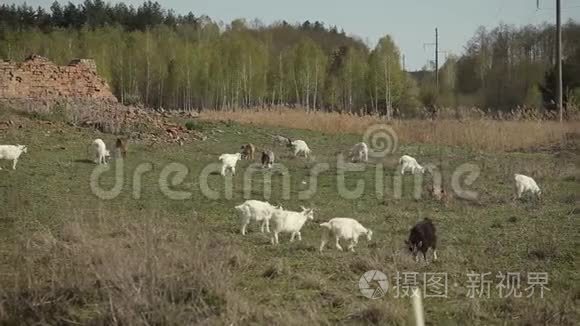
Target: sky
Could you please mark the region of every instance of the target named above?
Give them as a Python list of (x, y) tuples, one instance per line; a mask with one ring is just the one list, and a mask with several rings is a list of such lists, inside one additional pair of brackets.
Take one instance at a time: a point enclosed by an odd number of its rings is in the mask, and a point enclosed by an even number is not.
[[(450, 53), (458, 55), (462, 53), (465, 45), (479, 26), (494, 27), (501, 23), (519, 26), (528, 24), (555, 23), (555, 0), (539, 0), (540, 10), (536, 9), (536, 0), (365, 0), (196, 0), (158, 0), (165, 9), (174, 9), (176, 13), (184, 14), (190, 11), (197, 16), (206, 15), (216, 21), (222, 21), (226, 24), (237, 18), (244, 18), (249, 21), (256, 18), (266, 24), (278, 21), (285, 20), (290, 23), (309, 21), (322, 21), (327, 26), (335, 25), (350, 35), (357, 36), (371, 47), (375, 45), (378, 39), (387, 34), (391, 35), (405, 57), (405, 62), (407, 70), (418, 70), (433, 60), (434, 48), (425, 44), (434, 42), (435, 26), (439, 31), (439, 50), (445, 52), (440, 54), (440, 62), (444, 61), (446, 55)], [(562, 22), (572, 19), (580, 23), (580, 0), (562, 0)], [(39, 5), (48, 8), (54, 0), (26, 0), (27, 4), (35, 7)], [(139, 5), (143, 0), (124, 0), (126, 4)], [(25, 1), (7, 1), (18, 4)], [(61, 5), (69, 1), (61, 0)], [(70, 1), (76, 4), (83, 1)], [(120, 1), (108, 1), (114, 3)]]

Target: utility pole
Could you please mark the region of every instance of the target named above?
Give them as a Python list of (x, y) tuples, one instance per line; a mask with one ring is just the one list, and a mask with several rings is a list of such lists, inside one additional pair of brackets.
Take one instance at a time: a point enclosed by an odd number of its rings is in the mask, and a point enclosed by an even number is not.
[(437, 93), (439, 89), (439, 85), (438, 66), (438, 56), (439, 52), (438, 47), (438, 28), (435, 28), (435, 43), (424, 43), (423, 46), (425, 50), (425, 46), (435, 46), (435, 54), (434, 52), (435, 58), (435, 75), (436, 87)]
[(563, 103), (562, 66), (562, 58), (561, 49), (562, 45), (561, 24), (561, 0), (556, 0), (556, 32), (557, 34), (556, 39), (556, 43), (557, 77), (557, 94), (556, 92), (557, 100), (557, 104), (559, 112), (559, 121), (562, 122), (563, 120)]
[(436, 87), (437, 93), (439, 90), (439, 84), (438, 65), (438, 28), (435, 28), (435, 71)]

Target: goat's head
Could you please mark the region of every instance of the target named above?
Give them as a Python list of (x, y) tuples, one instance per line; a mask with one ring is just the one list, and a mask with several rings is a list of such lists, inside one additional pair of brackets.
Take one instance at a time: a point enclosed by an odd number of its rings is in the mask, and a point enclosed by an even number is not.
[(424, 174), (426, 172), (426, 168), (422, 166), (419, 165), (418, 167), (418, 171), (422, 174)]
[(25, 145), (17, 145), (17, 146), (21, 151), (23, 153), (27, 153), (27, 146)]
[(406, 244), (410, 253), (414, 256), (416, 256), (419, 250), (422, 246), (422, 241), (420, 241), (417, 243), (414, 242), (409, 240), (405, 240), (405, 244)]
[(372, 240), (372, 236), (373, 234), (372, 230), (368, 229), (367, 230), (366, 236), (368, 241), (371, 241)]
[(306, 208), (302, 206), (301, 207), (302, 211), (301, 213), (307, 217), (307, 219), (313, 220), (314, 218), (314, 210), (311, 208)]

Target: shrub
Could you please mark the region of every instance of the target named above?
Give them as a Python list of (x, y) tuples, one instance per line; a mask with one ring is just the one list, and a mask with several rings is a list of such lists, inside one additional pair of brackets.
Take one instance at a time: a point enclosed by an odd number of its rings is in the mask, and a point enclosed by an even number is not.
[(197, 124), (193, 121), (192, 120), (188, 120), (185, 124), (185, 128), (188, 130), (200, 130), (202, 129), (201, 125)]

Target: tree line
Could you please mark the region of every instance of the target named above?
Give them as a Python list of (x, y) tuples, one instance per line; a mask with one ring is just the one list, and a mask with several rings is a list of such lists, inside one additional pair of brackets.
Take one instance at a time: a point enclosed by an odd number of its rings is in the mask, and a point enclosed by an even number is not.
[[(533, 108), (549, 108), (554, 94), (554, 27), (550, 25), (516, 27), (501, 25), (491, 30), (480, 28), (466, 46), (462, 56), (449, 56), (439, 71), (439, 87), (435, 87), (433, 67), (425, 67), (422, 71), (409, 73), (402, 70), (400, 50), (388, 34), (380, 39), (374, 48), (369, 48), (364, 42), (322, 22), (289, 23), (284, 21), (266, 25), (258, 21), (235, 20), (226, 25), (192, 13), (178, 15), (155, 2), (147, 1), (136, 8), (120, 3), (114, 5), (98, 0), (87, 0), (79, 5), (53, 3), (48, 10), (21, 5), (0, 5), (0, 59), (21, 60), (32, 52), (43, 55), (60, 64), (65, 64), (73, 58), (95, 58), (100, 74), (108, 81), (117, 97), (125, 104), (141, 103), (151, 107), (194, 109), (208, 108), (227, 109), (274, 105), (301, 106), (309, 109), (405, 116), (417, 115), (426, 107), (433, 111), (442, 106), (475, 106), (492, 110), (508, 110), (524, 105)], [(571, 102), (580, 97), (580, 41), (580, 25), (571, 21), (564, 26), (564, 70), (565, 102)]]

